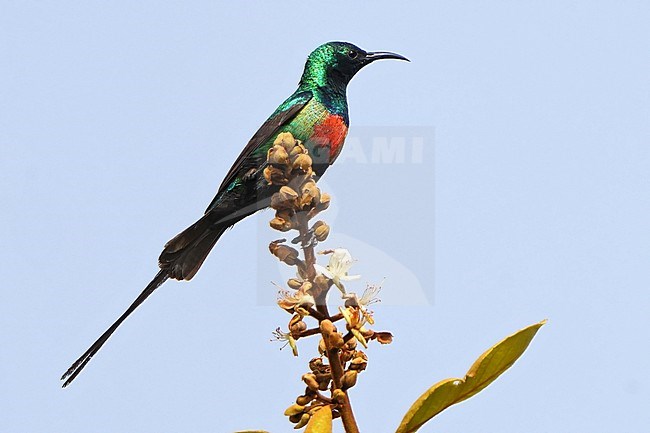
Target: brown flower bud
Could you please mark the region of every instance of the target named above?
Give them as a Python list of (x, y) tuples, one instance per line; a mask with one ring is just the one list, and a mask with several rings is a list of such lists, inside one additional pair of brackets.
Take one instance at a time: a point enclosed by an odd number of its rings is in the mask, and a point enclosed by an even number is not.
[(308, 387), (306, 387), (304, 393), (305, 396), (309, 396), (313, 398), (311, 399), (317, 399), (315, 398), (319, 395), (318, 391), (312, 390)]
[(277, 209), (276, 212), (275, 217), (270, 223), (271, 227), (281, 231), (287, 231), (296, 227), (295, 211), (292, 209)]
[(286, 416), (290, 416), (294, 415), (301, 414), (303, 413), (305, 408), (304, 405), (296, 404), (289, 406), (284, 412), (285, 417)]
[(271, 147), (268, 151), (267, 155), (267, 159), (270, 164), (285, 166), (289, 164), (289, 155), (287, 151), (281, 146), (276, 145)]
[(314, 372), (318, 372), (322, 371), (324, 366), (322, 358), (318, 357), (319, 358), (314, 358), (309, 361), (309, 366), (313, 373)]
[(307, 154), (308, 152), (307, 150), (302, 143), (298, 142), (297, 142), (295, 146), (290, 150), (289, 155), (289, 156), (293, 163), (299, 154)]
[(301, 320), (294, 323), (292, 323), (289, 327), (290, 332), (295, 336), (299, 335), (299, 334), (307, 329), (307, 324), (303, 321)]
[(338, 349), (342, 348), (344, 345), (344, 341), (342, 335), (337, 332), (330, 335), (329, 338), (328, 342), (330, 347)]
[(271, 207), (278, 210), (290, 209), (294, 207), (296, 200), (298, 197), (298, 193), (291, 188), (287, 186), (282, 186), (278, 192), (273, 194), (271, 198)]
[(317, 204), (320, 199), (320, 191), (316, 184), (313, 180), (309, 180), (302, 185), (300, 195), (299, 203), (302, 208), (307, 208), (312, 206), (312, 204)]
[(313, 228), (315, 238), (320, 242), (325, 241), (327, 238), (330, 232), (330, 227), (323, 221), (318, 221), (313, 225), (312, 230)]
[(357, 340), (354, 338), (350, 338), (345, 344), (344, 348), (348, 351), (353, 351), (356, 349), (357, 345)]
[(295, 170), (292, 174), (293, 176), (293, 180), (297, 185), (301, 185), (306, 182), (312, 180), (313, 176), (313, 171), (311, 167), (308, 167), (306, 170), (302, 171)]
[(270, 226), (274, 229), (279, 231), (284, 232), (291, 230), (293, 226), (292, 222), (278, 217), (274, 217), (269, 223)]
[(345, 402), (346, 396), (345, 392), (340, 389), (335, 389), (332, 393), (332, 400), (336, 403), (341, 404)]
[(382, 332), (374, 332), (372, 337), (370, 338), (372, 339), (376, 339), (379, 343), (384, 344), (389, 344), (391, 343), (393, 339), (393, 335), (389, 332), (384, 331)]
[(314, 398), (313, 396), (307, 395), (301, 395), (296, 398), (296, 404), (299, 405), (305, 406), (311, 402)]
[(358, 351), (354, 353), (352, 361), (351, 360), (349, 370), (362, 371), (366, 369), (368, 360), (367, 355), (361, 351)]
[(285, 185), (288, 181), (284, 172), (284, 171), (276, 167), (271, 166), (267, 166), (263, 172), (265, 179), (269, 185)]
[(321, 338), (319, 342), (318, 349), (320, 354), (322, 355), (326, 355), (327, 351), (327, 347), (324, 340)]
[(336, 328), (333, 323), (333, 322), (327, 319), (320, 322), (320, 328), (322, 332), (326, 337), (331, 335), (336, 332)]
[(305, 281), (301, 284), (300, 289), (300, 290), (306, 293), (310, 293), (309, 292), (312, 288), (312, 283), (309, 281)]
[(291, 133), (287, 132), (281, 132), (276, 138), (274, 142), (274, 146), (282, 146), (285, 151), (289, 152), (295, 146), (297, 142)]
[(289, 421), (294, 424), (299, 422), (301, 419), (303, 415), (303, 413), (298, 414), (289, 416)]
[(328, 290), (331, 286), (332, 285), (332, 281), (327, 277), (321, 274), (318, 274), (314, 279), (314, 286), (320, 291)]
[(327, 193), (323, 193), (320, 197), (319, 203), (316, 207), (321, 211), (322, 211), (328, 208), (330, 204), (331, 198), (331, 196)]
[[(304, 316), (308, 316), (310, 315), (310, 311), (306, 308), (303, 306), (296, 306), (294, 310), (297, 313), (304, 317)], [(303, 304), (306, 305), (308, 304)]]
[(305, 173), (311, 169), (312, 164), (312, 160), (310, 156), (304, 153), (300, 153), (302, 154), (297, 155), (293, 163), (292, 168), (295, 170), (299, 170)]
[(276, 240), (269, 245), (269, 249), (272, 254), (276, 256), (279, 260), (289, 265), (295, 265), (299, 254), (297, 250), (293, 248), (286, 245), (279, 244)]
[(341, 380), (342, 388), (344, 391), (352, 387), (356, 384), (358, 372), (354, 370), (349, 370), (347, 371), (346, 371)]
[(299, 280), (295, 278), (292, 278), (287, 281), (288, 286), (292, 289), (296, 290), (300, 289), (303, 283)]
[(319, 389), (319, 384), (316, 378), (316, 375), (312, 373), (307, 373), (302, 376), (302, 379), (310, 390), (314, 391), (318, 391)]
[(342, 350), (340, 354), (341, 362), (344, 364), (348, 362), (352, 359), (353, 355), (353, 352), (351, 351), (346, 350)]
[(307, 425), (311, 416), (309, 413), (304, 413), (301, 418), (299, 422), (294, 426), (294, 429), (300, 429), (305, 426)]
[(325, 381), (329, 382), (332, 378), (331, 373), (328, 369), (324, 368), (325, 369), (321, 369), (322, 371), (316, 373), (315, 372), (316, 378), (319, 383)]
[(329, 387), (330, 381), (322, 381), (324, 382), (319, 382), (319, 390), (322, 391), (326, 391)]
[(307, 217), (310, 219), (317, 215), (319, 213), (325, 210), (329, 207), (331, 199), (330, 195), (326, 193), (322, 193), (319, 201), (315, 204), (314, 208), (309, 211)]

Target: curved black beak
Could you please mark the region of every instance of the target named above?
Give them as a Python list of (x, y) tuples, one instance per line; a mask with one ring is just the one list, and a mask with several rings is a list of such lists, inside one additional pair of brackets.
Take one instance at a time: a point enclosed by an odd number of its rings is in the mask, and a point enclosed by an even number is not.
[(410, 62), (409, 59), (399, 54), (390, 52), (367, 52), (365, 58), (368, 63), (372, 62), (376, 60), (385, 59), (393, 59), (402, 60)]

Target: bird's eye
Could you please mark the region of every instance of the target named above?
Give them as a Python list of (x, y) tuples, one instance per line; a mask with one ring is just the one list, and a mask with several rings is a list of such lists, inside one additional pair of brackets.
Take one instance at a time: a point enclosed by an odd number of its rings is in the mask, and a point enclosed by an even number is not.
[(354, 59), (357, 57), (358, 57), (358, 52), (353, 50), (350, 50), (348, 53), (349, 58)]

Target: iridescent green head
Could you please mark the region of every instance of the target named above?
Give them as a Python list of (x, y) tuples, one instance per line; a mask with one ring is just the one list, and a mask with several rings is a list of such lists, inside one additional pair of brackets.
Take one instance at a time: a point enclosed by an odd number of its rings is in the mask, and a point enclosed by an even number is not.
[(354, 75), (365, 66), (379, 59), (396, 59), (409, 61), (406, 57), (390, 52), (367, 52), (348, 42), (328, 42), (315, 49), (308, 57), (300, 83), (301, 86), (307, 86), (345, 88)]

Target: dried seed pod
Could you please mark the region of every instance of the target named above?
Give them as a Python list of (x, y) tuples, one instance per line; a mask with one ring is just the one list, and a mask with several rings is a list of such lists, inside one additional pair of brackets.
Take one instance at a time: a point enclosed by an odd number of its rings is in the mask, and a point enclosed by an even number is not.
[(267, 156), (267, 161), (271, 164), (278, 166), (287, 166), (290, 162), (289, 158), (289, 154), (285, 148), (281, 146), (276, 145), (271, 147), (268, 151)]
[(330, 232), (330, 227), (323, 221), (317, 221), (313, 226), (312, 228), (314, 233), (315, 238), (320, 242), (325, 241), (327, 238)]
[(302, 379), (310, 390), (314, 391), (318, 391), (319, 389), (319, 384), (317, 380), (316, 379), (316, 375), (312, 373), (307, 373), (302, 376)]
[(290, 416), (294, 415), (301, 414), (304, 412), (305, 406), (303, 405), (298, 404), (294, 404), (290, 406), (284, 411), (284, 416)]
[(349, 370), (344, 373), (344, 374), (341, 381), (342, 387), (344, 391), (352, 387), (356, 384), (358, 372), (354, 370)]

